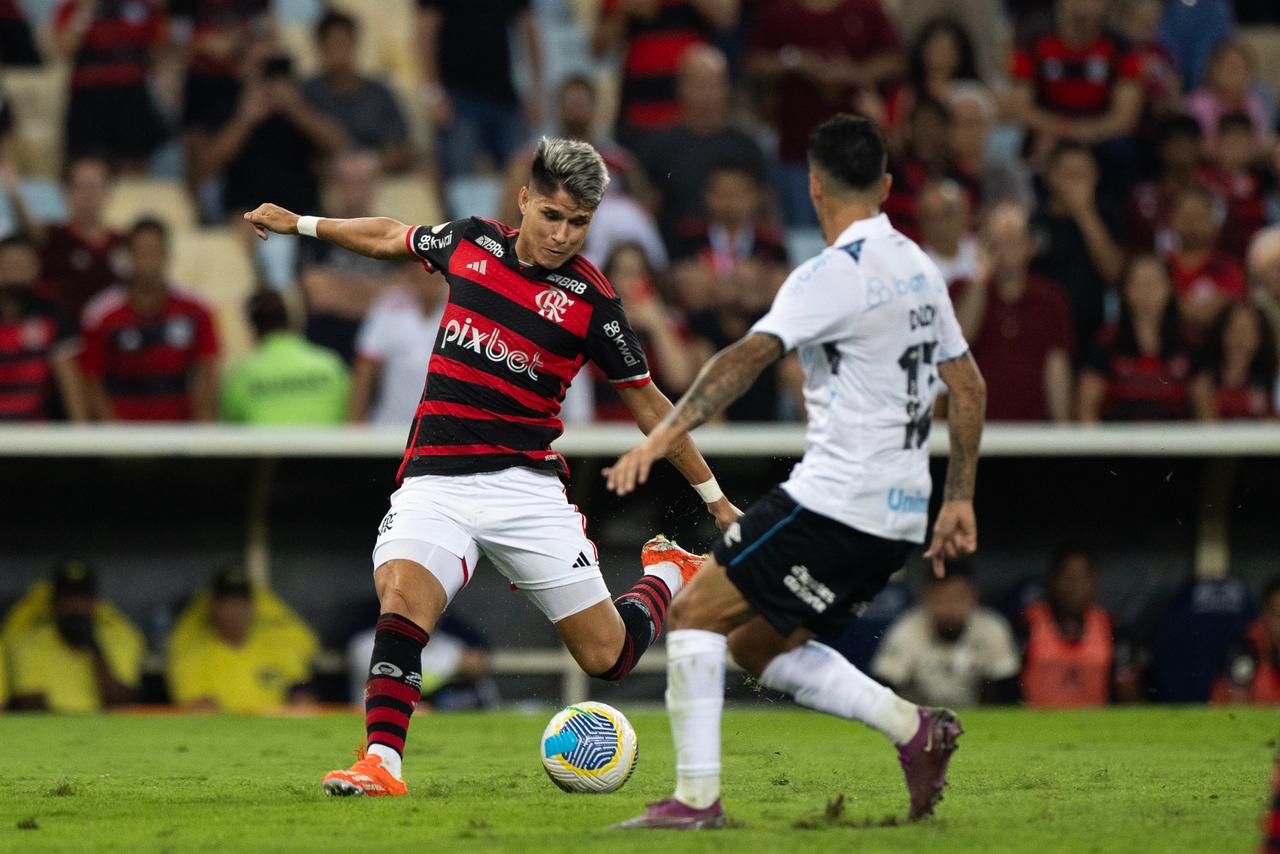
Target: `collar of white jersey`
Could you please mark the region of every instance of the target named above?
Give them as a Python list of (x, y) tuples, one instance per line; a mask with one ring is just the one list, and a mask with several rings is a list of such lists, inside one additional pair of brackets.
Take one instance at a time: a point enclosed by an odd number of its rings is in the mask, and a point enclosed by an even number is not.
[(874, 217), (856, 220), (843, 231), (832, 244), (833, 247), (844, 247), (857, 240), (887, 235), (893, 231), (893, 227), (886, 214), (881, 213)]

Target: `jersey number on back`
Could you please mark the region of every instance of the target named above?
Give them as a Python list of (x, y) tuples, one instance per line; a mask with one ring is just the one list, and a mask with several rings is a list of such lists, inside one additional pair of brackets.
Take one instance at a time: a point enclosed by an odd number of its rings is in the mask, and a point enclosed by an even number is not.
[(925, 369), (929, 387), (936, 381), (932, 369), (937, 342), (933, 341), (913, 345), (905, 350), (898, 361), (899, 366), (906, 372), (908, 401), (906, 407), (907, 421), (903, 449), (921, 448), (927, 440), (930, 432), (932, 420), (932, 406), (922, 406), (920, 391), (920, 370)]

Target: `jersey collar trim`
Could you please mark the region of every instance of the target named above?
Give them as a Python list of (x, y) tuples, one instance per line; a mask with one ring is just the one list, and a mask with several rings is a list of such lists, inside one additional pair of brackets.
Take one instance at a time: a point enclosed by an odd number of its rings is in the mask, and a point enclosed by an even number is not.
[(893, 227), (886, 214), (882, 213), (872, 218), (856, 220), (845, 229), (831, 245), (835, 247), (844, 246), (856, 240), (887, 235), (893, 231)]

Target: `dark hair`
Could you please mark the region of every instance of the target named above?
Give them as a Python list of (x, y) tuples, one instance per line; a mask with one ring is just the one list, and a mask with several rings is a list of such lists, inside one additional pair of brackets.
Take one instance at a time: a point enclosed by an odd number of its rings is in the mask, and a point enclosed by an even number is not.
[(1219, 135), (1234, 132), (1242, 131), (1252, 135), (1255, 131), (1253, 120), (1245, 113), (1237, 111), (1224, 114), (1218, 120), (1217, 128)]
[(18, 233), (6, 237), (0, 240), (0, 252), (16, 248), (25, 249), (34, 252), (38, 251), (37, 247), (31, 239), (22, 233)]
[(808, 143), (808, 156), (812, 164), (851, 192), (866, 192), (877, 189), (885, 174), (887, 163), (885, 142), (878, 126), (867, 118), (841, 113), (826, 121), (811, 133)]
[(1047, 582), (1052, 583), (1064, 570), (1069, 559), (1075, 557), (1085, 557), (1092, 572), (1094, 556), (1092, 549), (1080, 542), (1063, 542), (1054, 547), (1050, 555), (1050, 561)]
[(1052, 148), (1049, 159), (1050, 165), (1056, 165), (1062, 158), (1072, 154), (1079, 154), (1087, 157), (1096, 166), (1097, 158), (1092, 148), (1084, 143), (1071, 139), (1065, 138), (1058, 141)]
[(1202, 140), (1203, 132), (1200, 124), (1195, 118), (1187, 114), (1178, 113), (1167, 116), (1159, 123), (1156, 133), (1157, 142), (1158, 146), (1162, 147), (1171, 141), (1178, 139), (1192, 140), (1198, 142)]
[(958, 46), (960, 57), (955, 76), (956, 80), (979, 79), (973, 42), (967, 30), (951, 17), (937, 17), (926, 22), (917, 34), (911, 45), (908, 60), (908, 73), (909, 81), (917, 92), (923, 91), (927, 72), (925, 65), (925, 45), (935, 36), (941, 33), (948, 33), (954, 38)]
[[(1151, 253), (1135, 255), (1127, 259), (1121, 278), (1121, 294), (1120, 307), (1113, 347), (1117, 354), (1132, 357), (1140, 356), (1132, 310), (1124, 294), (1125, 287), (1135, 267), (1140, 263), (1152, 262), (1157, 264), (1169, 275), (1168, 269), (1163, 260)], [(1161, 359), (1167, 360), (1180, 353), (1185, 352), (1186, 346), (1176, 302), (1171, 285), (1168, 298), (1160, 325)]]
[(1277, 373), (1277, 347), (1273, 331), (1267, 318), (1257, 306), (1247, 303), (1233, 302), (1225, 306), (1215, 319), (1206, 337), (1203, 350), (1204, 367), (1210, 371), (1215, 385), (1221, 384), (1225, 340), (1232, 313), (1241, 308), (1251, 313), (1259, 325), (1260, 337), (1259, 344), (1247, 373), (1247, 383), (1266, 387), (1269, 396), (1275, 386)]
[(646, 269), (646, 274), (651, 281), (655, 278), (655, 271), (652, 261), (643, 246), (637, 242), (624, 242), (614, 246), (607, 257), (602, 269), (608, 279), (612, 280), (614, 272), (614, 266), (621, 255), (627, 251), (635, 251), (640, 255), (644, 262)]
[(290, 326), (287, 305), (281, 295), (274, 291), (263, 289), (255, 292), (247, 300), (246, 309), (249, 320), (259, 338), (272, 332), (286, 329)]
[(168, 248), (170, 231), (168, 226), (162, 219), (147, 214), (135, 221), (128, 234), (128, 238), (130, 245), (138, 237), (149, 232), (158, 237)]
[(341, 12), (330, 10), (325, 13), (315, 25), (314, 33), (316, 40), (322, 42), (335, 30), (346, 30), (353, 38), (357, 36), (359, 31), (359, 25), (356, 19), (351, 16)]
[(109, 180), (114, 174), (110, 159), (106, 155), (94, 152), (79, 155), (65, 161), (62, 172), (62, 183), (65, 185), (70, 183), (71, 176), (78, 167), (84, 164), (99, 164), (107, 174)]
[(708, 184), (711, 176), (726, 172), (745, 175), (757, 186), (764, 186), (765, 178), (761, 173), (758, 165), (750, 159), (742, 156), (726, 156), (716, 161), (708, 174)]

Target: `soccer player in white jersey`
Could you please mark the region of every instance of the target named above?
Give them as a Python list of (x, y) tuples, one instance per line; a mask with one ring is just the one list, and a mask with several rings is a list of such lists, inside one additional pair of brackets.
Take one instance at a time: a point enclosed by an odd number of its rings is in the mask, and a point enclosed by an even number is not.
[(944, 562), (976, 550), (976, 521), (972, 503), (986, 395), (984, 382), (962, 336), (941, 274), (921, 249), (894, 229), (879, 208), (890, 190), (883, 139), (873, 122), (842, 114), (819, 127), (810, 139), (811, 195), (829, 247), (790, 274), (769, 311), (743, 339), (715, 356), (662, 424), (606, 472), (610, 488), (624, 496), (646, 481), (652, 463), (745, 391), (764, 368), (792, 349), (801, 354), (809, 425), (804, 456), (785, 483), (769, 492), (728, 529), (694, 580), (674, 599), (669, 617), (667, 705), (677, 753), (676, 794), (619, 827), (693, 829), (723, 826), (725, 819), (720, 800), (720, 730), (726, 650), (766, 687), (791, 694), (801, 705), (871, 726), (897, 745), (910, 796), (910, 820), (930, 816), (942, 796), (948, 763), (962, 728), (949, 710), (918, 708), (859, 671), (838, 653), (811, 639), (846, 625), (855, 606), (872, 598), (925, 537), (931, 485), (927, 445), (933, 400), (944, 382), (949, 393), (950, 457), (943, 501), (926, 556), (941, 577)]

